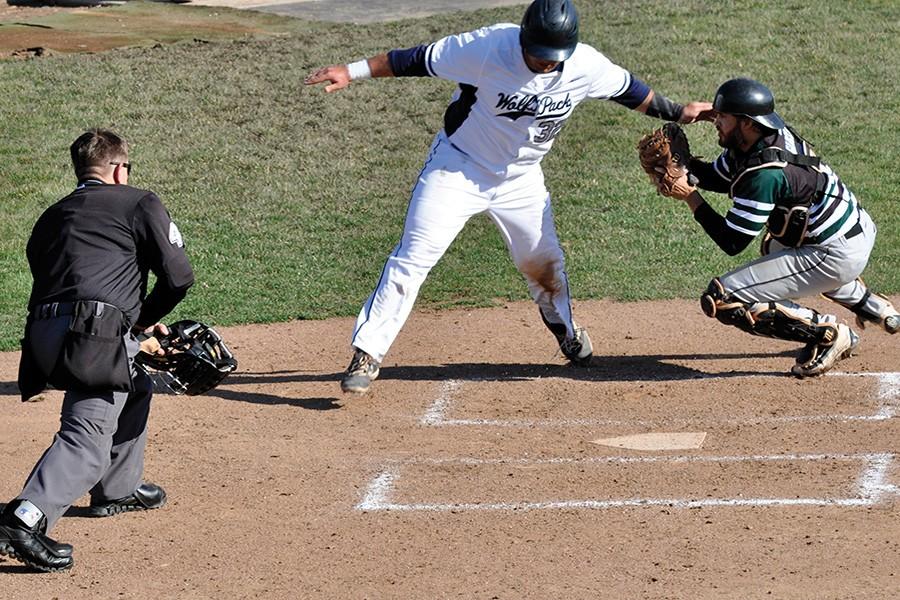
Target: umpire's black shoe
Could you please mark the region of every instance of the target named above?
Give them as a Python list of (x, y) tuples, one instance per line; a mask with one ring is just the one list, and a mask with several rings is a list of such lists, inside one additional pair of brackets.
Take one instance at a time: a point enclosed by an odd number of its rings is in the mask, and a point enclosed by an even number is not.
[(140, 511), (160, 508), (166, 504), (166, 494), (163, 488), (153, 483), (142, 483), (131, 496), (116, 500), (99, 503), (92, 502), (88, 509), (89, 516), (96, 517), (112, 516), (123, 512)]
[(13, 503), (5, 508), (0, 519), (0, 554), (6, 555), (17, 560), (37, 570), (45, 572), (51, 572), (67, 570), (73, 566), (74, 562), (72, 555), (73, 549), (72, 545), (59, 543), (42, 533), (46, 527), (46, 518), (42, 518), (33, 527), (29, 527), (14, 515), (14, 506), (19, 503)]

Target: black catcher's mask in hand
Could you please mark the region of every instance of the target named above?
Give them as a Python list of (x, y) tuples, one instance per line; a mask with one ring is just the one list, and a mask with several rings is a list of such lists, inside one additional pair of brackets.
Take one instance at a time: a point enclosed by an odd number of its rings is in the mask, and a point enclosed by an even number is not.
[(200, 395), (216, 387), (225, 377), (236, 369), (237, 361), (218, 333), (205, 324), (189, 320), (183, 320), (169, 325), (170, 334), (158, 340), (164, 354), (150, 354), (146, 352), (139, 352), (135, 358), (135, 363), (151, 376), (155, 385), (161, 385), (178, 395)]

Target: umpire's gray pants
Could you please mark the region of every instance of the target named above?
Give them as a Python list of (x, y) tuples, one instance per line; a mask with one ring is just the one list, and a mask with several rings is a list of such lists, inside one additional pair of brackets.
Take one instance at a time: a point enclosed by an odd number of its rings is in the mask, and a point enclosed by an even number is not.
[[(134, 392), (88, 392), (66, 391), (63, 402), (59, 430), (52, 443), (35, 466), (18, 498), (29, 500), (46, 515), (48, 531), (75, 501), (90, 491), (92, 504), (130, 496), (140, 484), (143, 471), (147, 424), (152, 394), (152, 382), (146, 374), (132, 367)], [(38, 361), (43, 363), (56, 359), (61, 342), (60, 334), (69, 326), (67, 316), (33, 322), (31, 340)], [(138, 342), (129, 335), (126, 340), (129, 356), (133, 357), (138, 350)]]

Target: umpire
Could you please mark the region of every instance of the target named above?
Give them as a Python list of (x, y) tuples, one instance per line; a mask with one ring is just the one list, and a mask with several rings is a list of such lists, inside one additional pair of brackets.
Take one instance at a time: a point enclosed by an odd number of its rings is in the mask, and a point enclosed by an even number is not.
[[(55, 542), (46, 534), (74, 501), (89, 492), (91, 516), (107, 516), (127, 511), (157, 508), (165, 504), (166, 494), (158, 485), (141, 482), (152, 386), (148, 377), (131, 363), (140, 346), (136, 336), (141, 333), (168, 333), (159, 321), (183, 299), (194, 278), (181, 236), (160, 199), (154, 193), (129, 186), (130, 165), (126, 140), (110, 130), (92, 129), (79, 136), (69, 149), (78, 183), (76, 190), (46, 210), (37, 221), (26, 249), (33, 280), (19, 372), (19, 385), (23, 401), (50, 386), (65, 390), (58, 433), (34, 468), (19, 496), (7, 505), (0, 516), (0, 554), (6, 554), (40, 571), (60, 571), (73, 566), (72, 546)], [(151, 270), (157, 278), (151, 292), (147, 295), (148, 275)]]

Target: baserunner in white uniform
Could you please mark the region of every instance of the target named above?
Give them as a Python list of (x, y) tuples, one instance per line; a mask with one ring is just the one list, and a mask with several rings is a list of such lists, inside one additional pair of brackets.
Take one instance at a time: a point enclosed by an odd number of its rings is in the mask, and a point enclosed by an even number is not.
[(800, 378), (819, 376), (833, 368), (837, 362), (852, 355), (859, 342), (858, 334), (832, 314), (823, 314), (792, 300), (819, 293), (853, 312), (860, 327), (872, 322), (894, 335), (900, 328), (900, 316), (887, 298), (871, 291), (859, 277), (866, 266), (876, 239), (876, 225), (848, 186), (776, 112), (773, 94), (764, 84), (751, 79), (737, 78), (720, 85), (713, 102), (717, 114), (715, 122), (723, 152), (712, 164), (692, 158), (688, 166), (702, 189), (728, 194), (734, 203), (723, 218), (682, 178), (671, 196), (684, 200), (703, 229), (729, 256), (739, 254), (765, 229), (761, 257), (712, 280), (700, 301), (705, 314), (755, 335), (804, 343), (790, 372)]
[(683, 106), (653, 92), (648, 85), (590, 46), (578, 42), (579, 20), (572, 0), (535, 0), (527, 9), (521, 25), (499, 24), (444, 38), (430, 44), (396, 50), (347, 65), (333, 65), (313, 71), (305, 80), (306, 85), (327, 82), (326, 93), (346, 87), (351, 81), (372, 77), (431, 76), (459, 83), (445, 114), (444, 127), (436, 136), (412, 194), (401, 240), (388, 258), (375, 290), (362, 307), (351, 339), (354, 355), (341, 384), (344, 392), (365, 392), (378, 375), (381, 363), (411, 311), (422, 282), (470, 218), (484, 212), (495, 222), (538, 307), (543, 321), (555, 337), (564, 355), (575, 365), (589, 364), (593, 349), (587, 333), (573, 319), (563, 253), (557, 237), (550, 200), (540, 163), (577, 105), (586, 98), (609, 99), (654, 117), (685, 123), (712, 118), (711, 104), (699, 101)]

